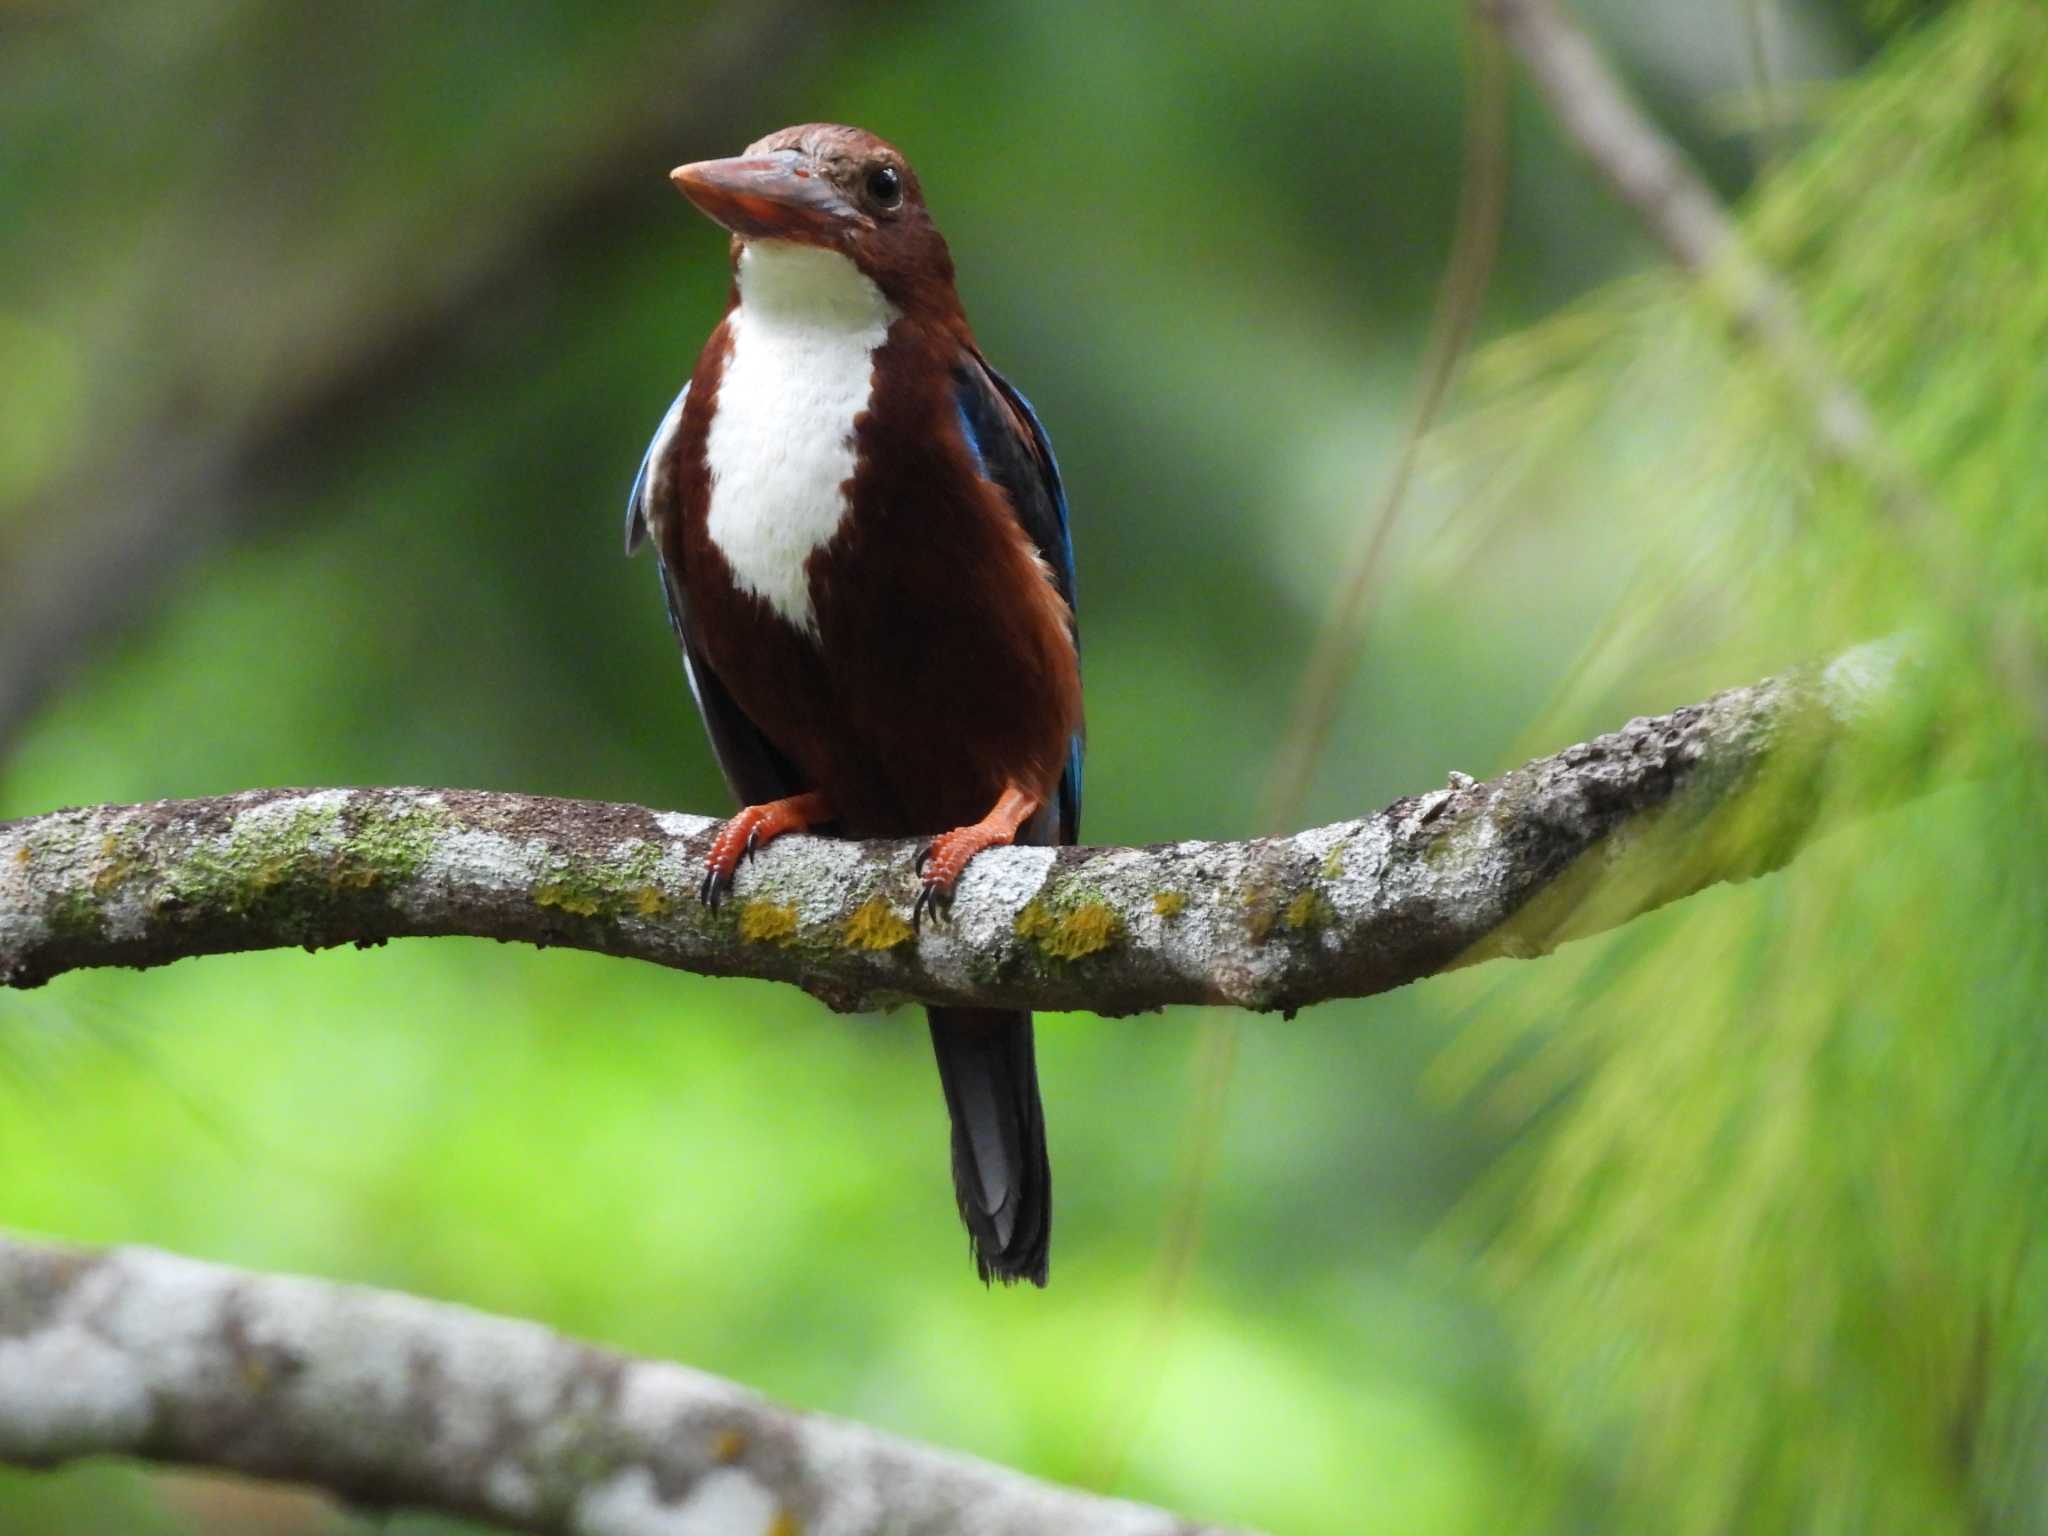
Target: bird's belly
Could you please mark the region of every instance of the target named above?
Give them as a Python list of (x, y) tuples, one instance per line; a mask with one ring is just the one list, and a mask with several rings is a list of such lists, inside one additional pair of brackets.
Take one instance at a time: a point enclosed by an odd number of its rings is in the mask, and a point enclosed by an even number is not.
[(834, 765), (835, 788), (850, 829), (860, 835), (892, 835), (963, 824), (983, 816), (1011, 783), (1049, 799), (1079, 720), (1077, 663), (1061, 606), (1028, 556), (1005, 574), (1000, 561), (1012, 540), (987, 538), (966, 508), (945, 517), (934, 506), (920, 520), (919, 535), (854, 528), (833, 550), (830, 571), (818, 586), (822, 673), (830, 692), (816, 707), (846, 751)]
[(974, 568), (940, 532), (922, 542), (915, 559), (862, 559), (857, 519), (816, 589), (818, 632), (803, 634), (713, 574), (692, 601), (705, 617), (706, 654), (749, 719), (799, 771), (803, 787), (824, 790), (849, 836), (907, 835), (964, 824), (984, 815), (1011, 782), (1050, 797), (1079, 717), (1072, 643), (1058, 622), (1036, 623), (1030, 588), (959, 586), (961, 574)]
[(705, 443), (710, 486), (706, 533), (725, 559), (736, 587), (763, 600), (782, 620), (801, 632), (816, 633), (817, 618), (806, 567), (812, 553), (831, 539), (847, 513), (846, 491), (855, 471), (854, 421), (869, 406), (876, 350), (886, 338), (891, 313), (885, 306), (863, 322), (823, 325), (759, 319), (742, 307), (733, 313), (731, 345)]

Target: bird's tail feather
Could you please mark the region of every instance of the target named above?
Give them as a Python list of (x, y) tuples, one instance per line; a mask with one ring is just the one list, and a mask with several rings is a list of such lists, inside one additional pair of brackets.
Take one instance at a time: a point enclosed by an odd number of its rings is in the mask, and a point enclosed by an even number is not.
[(977, 1269), (983, 1281), (1046, 1283), (1050, 1226), (1051, 1178), (1035, 1064), (1031, 1014), (1025, 1011), (935, 1008), (927, 1010), (933, 1044), (951, 1122), (953, 1170), (959, 1211), (969, 1233)]

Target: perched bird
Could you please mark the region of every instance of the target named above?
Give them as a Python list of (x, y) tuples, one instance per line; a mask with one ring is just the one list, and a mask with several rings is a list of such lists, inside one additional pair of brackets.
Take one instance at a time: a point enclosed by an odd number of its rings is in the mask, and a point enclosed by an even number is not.
[[(992, 845), (1073, 843), (1082, 799), (1082, 706), (1068, 510), (1051, 448), (1027, 401), (983, 359), (956, 292), (951, 257), (901, 152), (858, 128), (811, 123), (774, 132), (737, 157), (680, 166), (671, 178), (691, 203), (732, 234), (729, 307), (651, 443), (629, 498), (627, 551), (651, 538), (692, 692), (739, 811), (715, 839), (701, 891), (715, 907), (744, 856), (784, 832), (825, 829), (848, 837), (927, 836), (913, 918), (943, 918), (967, 862)], [(1046, 1282), (1051, 1182), (1028, 1011), (933, 1007), (928, 1022), (951, 1122), (955, 1193), (982, 1280)]]

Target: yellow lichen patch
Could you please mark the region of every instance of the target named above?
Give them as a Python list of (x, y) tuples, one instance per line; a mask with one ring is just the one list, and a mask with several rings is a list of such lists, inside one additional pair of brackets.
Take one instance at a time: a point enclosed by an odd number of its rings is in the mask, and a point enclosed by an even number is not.
[(594, 894), (560, 882), (547, 882), (535, 887), (533, 899), (537, 906), (554, 907), (577, 916), (588, 917), (596, 916), (600, 909), (600, 903)]
[(1046, 953), (1060, 960), (1074, 960), (1110, 947), (1121, 939), (1123, 932), (1122, 920), (1112, 909), (1100, 902), (1087, 902), (1062, 917), (1052, 932), (1038, 940)]
[(1290, 930), (1307, 931), (1323, 927), (1335, 914), (1327, 901), (1316, 891), (1306, 891), (1295, 897), (1287, 907), (1284, 917), (1285, 924)]
[(1343, 874), (1345, 843), (1339, 843), (1331, 849), (1322, 861), (1321, 872), (1325, 879), (1335, 879)]
[(18, 864), (25, 866), (31, 862), (32, 856), (31, 851), (26, 845), (17, 850), (15, 859)]
[(1042, 942), (1057, 930), (1057, 921), (1041, 901), (1034, 899), (1024, 906), (1013, 921), (1013, 930), (1018, 936), (1027, 940)]
[[(124, 883), (136, 869), (136, 861), (121, 852), (119, 840), (110, 834), (103, 839), (100, 852), (106, 862), (93, 875), (91, 885), (95, 894), (106, 895)], [(16, 856), (24, 864), (28, 862), (28, 852), (25, 847)]]
[(801, 1536), (802, 1527), (798, 1519), (789, 1509), (779, 1509), (767, 1529), (766, 1536)]
[(743, 905), (738, 914), (739, 933), (744, 942), (768, 942), (786, 946), (794, 940), (797, 930), (797, 918), (794, 906), (754, 900)]
[(344, 860), (336, 869), (331, 878), (331, 884), (337, 888), (364, 890), (378, 882), (379, 872), (373, 864), (359, 859), (350, 858)]
[(634, 911), (640, 916), (654, 918), (668, 916), (672, 908), (672, 903), (666, 894), (654, 885), (642, 885), (631, 890), (630, 899)]
[(843, 931), (845, 948), (886, 951), (912, 938), (913, 930), (880, 895), (871, 897), (846, 920)]
[(249, 884), (257, 893), (263, 893), (282, 883), (290, 872), (292, 865), (292, 858), (282, 853), (264, 859), (254, 867), (249, 878)]
[(728, 1428), (719, 1432), (713, 1441), (712, 1454), (715, 1461), (721, 1464), (730, 1464), (738, 1460), (747, 1447), (744, 1435), (736, 1429)]
[(1183, 892), (1176, 890), (1165, 890), (1154, 893), (1152, 900), (1152, 906), (1156, 915), (1169, 920), (1180, 915), (1186, 907), (1186, 897)]
[(1255, 887), (1243, 895), (1243, 904), (1246, 910), (1247, 931), (1254, 943), (1263, 943), (1271, 934), (1278, 920), (1272, 894), (1266, 887)]

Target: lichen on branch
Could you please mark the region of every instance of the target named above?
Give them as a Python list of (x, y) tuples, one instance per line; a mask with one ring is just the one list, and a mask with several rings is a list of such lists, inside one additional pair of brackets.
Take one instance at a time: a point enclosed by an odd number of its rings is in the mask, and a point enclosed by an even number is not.
[(1719, 881), (1747, 877), (1785, 862), (1816, 826), (1827, 762), (1880, 709), (1900, 652), (1885, 642), (1623, 728), (1481, 783), (1463, 777), (1368, 816), (1277, 838), (1119, 847), (997, 849), (977, 858), (962, 881), (950, 922), (911, 927), (914, 843), (786, 837), (744, 868), (733, 900), (712, 912), (694, 895), (715, 820), (645, 808), (480, 791), (391, 788), (252, 791), (210, 799), (63, 810), (0, 824), (0, 983), (24, 988), (82, 966), (153, 966), (189, 956), (287, 946), (373, 945), (398, 937), (463, 934), (584, 949), (698, 972), (791, 981), (844, 1010), (908, 1000), (1125, 1013), (1185, 1002), (1290, 1010), (1333, 998), (1371, 995), (1475, 959), (1534, 955)]

